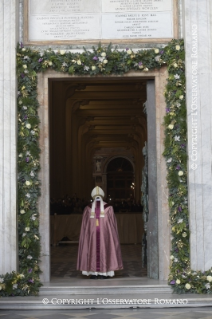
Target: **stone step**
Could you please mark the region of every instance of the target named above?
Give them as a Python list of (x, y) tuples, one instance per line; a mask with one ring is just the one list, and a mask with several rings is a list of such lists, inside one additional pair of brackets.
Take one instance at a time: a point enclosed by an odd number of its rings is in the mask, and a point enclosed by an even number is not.
[(34, 297), (24, 297), (2, 298), (0, 300), (0, 309), (3, 310), (51, 310), (55, 309), (59, 310), (72, 309), (110, 309), (133, 308), (165, 308), (180, 307), (178, 308), (187, 307), (205, 307), (212, 306), (212, 297), (207, 295), (183, 295), (154, 293), (144, 293), (142, 294), (133, 294), (129, 295), (125, 294), (119, 295), (110, 294), (104, 295), (96, 295), (92, 294), (88, 295), (64, 295), (60, 296), (50, 295)]
[(87, 295), (92, 293), (92, 294), (96, 295), (101, 294), (105, 294), (118, 295), (127, 294), (129, 295), (133, 293), (134, 294), (153, 293), (172, 293), (172, 290), (170, 286), (164, 284), (164, 285), (123, 285), (116, 286), (118, 285), (102, 286), (76, 286), (55, 286), (53, 285), (49, 286), (45, 286), (45, 285), (40, 288), (40, 296), (53, 295), (69, 295), (67, 294), (76, 295)]

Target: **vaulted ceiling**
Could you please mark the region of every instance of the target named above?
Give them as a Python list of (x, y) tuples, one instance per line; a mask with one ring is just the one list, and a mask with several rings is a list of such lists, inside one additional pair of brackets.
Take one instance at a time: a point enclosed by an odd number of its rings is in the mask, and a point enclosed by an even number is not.
[(143, 105), (146, 100), (146, 81), (142, 80), (121, 80), (114, 79), (106, 80), (82, 80), (76, 81), (76, 77), (74, 82), (69, 80), (57, 81), (51, 81), (50, 98), (51, 102), (50, 111), (50, 130), (51, 182), (51, 192), (54, 196), (59, 193), (67, 193), (71, 194), (76, 193), (81, 197), (88, 197), (94, 182), (92, 174), (93, 166), (93, 157), (97, 151), (108, 149), (122, 149), (132, 153), (136, 166), (135, 165), (139, 178), (138, 183), (141, 183), (141, 171), (143, 163), (142, 153), (142, 149), (147, 137), (147, 133), (146, 116), (143, 111)]

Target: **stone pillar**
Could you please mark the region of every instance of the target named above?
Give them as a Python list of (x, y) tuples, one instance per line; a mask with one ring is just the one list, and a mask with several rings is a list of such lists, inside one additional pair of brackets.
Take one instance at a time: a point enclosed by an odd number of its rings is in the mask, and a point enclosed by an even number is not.
[(191, 235), (190, 240), (191, 269), (204, 271), (212, 267), (212, 252), (211, 245), (212, 223), (212, 159), (212, 107), (211, 103), (212, 99), (212, 17), (212, 0), (184, 0), (184, 32), (186, 55), (186, 71), (187, 111), (188, 135), (188, 177), (189, 199), (189, 218)]
[(0, 78), (0, 274), (17, 270), (17, 216), (16, 212), (17, 206), (17, 156), (16, 152), (17, 136), (17, 117), (16, 98), (17, 94), (16, 75), (16, 47), (18, 39), (17, 35), (18, 27), (18, 1), (14, 0), (0, 0), (0, 61), (1, 65)]

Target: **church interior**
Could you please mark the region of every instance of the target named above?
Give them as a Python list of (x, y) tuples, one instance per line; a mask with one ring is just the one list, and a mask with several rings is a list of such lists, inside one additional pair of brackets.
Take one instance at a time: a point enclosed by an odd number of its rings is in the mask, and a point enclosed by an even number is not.
[(112, 205), (116, 216), (124, 264), (124, 270), (119, 272), (119, 276), (146, 276), (146, 269), (142, 268), (141, 251), (143, 232), (143, 223), (141, 199), (142, 170), (144, 163), (142, 150), (147, 140), (147, 127), (146, 114), (143, 109), (146, 101), (146, 79), (110, 79), (81, 79), (73, 81), (69, 79), (50, 80), (49, 85), (50, 153), (50, 203), (51, 237), (52, 253), (51, 258), (52, 276), (75, 276), (79, 275), (76, 270), (76, 256), (83, 210), (85, 206), (91, 202), (91, 191), (95, 186), (99, 186), (104, 190), (105, 196), (104, 200)]

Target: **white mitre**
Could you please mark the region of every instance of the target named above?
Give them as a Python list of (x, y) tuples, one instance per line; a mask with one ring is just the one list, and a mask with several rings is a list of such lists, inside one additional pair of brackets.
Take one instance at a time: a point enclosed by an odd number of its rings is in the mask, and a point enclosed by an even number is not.
[(103, 200), (104, 196), (105, 195), (103, 190), (98, 186), (97, 186), (92, 190), (91, 195), (91, 196), (94, 200), (92, 204), (91, 215), (91, 216), (89, 217), (94, 218), (95, 214), (96, 201), (99, 200), (100, 200), (100, 217), (104, 217), (104, 204)]

